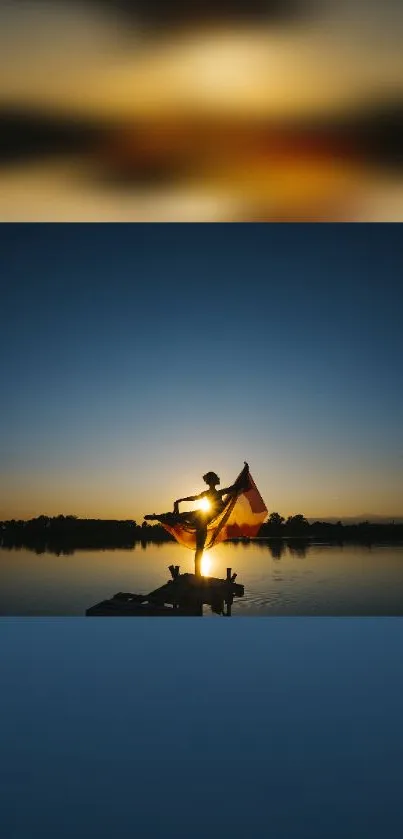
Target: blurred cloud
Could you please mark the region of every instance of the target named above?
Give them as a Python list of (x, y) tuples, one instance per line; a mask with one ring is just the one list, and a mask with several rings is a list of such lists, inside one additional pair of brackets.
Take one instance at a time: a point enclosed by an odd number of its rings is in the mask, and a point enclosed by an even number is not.
[(47, 3), (22, 0), (0, 6), (0, 219), (7, 220), (49, 219), (206, 220), (306, 218), (330, 219), (403, 218), (402, 128), (403, 124), (403, 9), (401, 3), (360, 0), (277, 2), (162, 3), (98, 2)]

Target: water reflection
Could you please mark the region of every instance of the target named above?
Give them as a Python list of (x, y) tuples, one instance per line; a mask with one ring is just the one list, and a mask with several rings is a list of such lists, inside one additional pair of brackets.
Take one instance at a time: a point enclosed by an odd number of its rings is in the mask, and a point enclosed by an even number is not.
[[(279, 540), (256, 540), (248, 544), (223, 543), (205, 554), (203, 573), (223, 579), (229, 566), (237, 573), (237, 581), (245, 586), (245, 596), (235, 600), (231, 610), (234, 616), (262, 615), (403, 615), (403, 544), (363, 546), (345, 543), (343, 547), (333, 544), (307, 542), (299, 539)], [(159, 545), (143, 542), (130, 549), (81, 550), (51, 553), (38, 546), (35, 550), (0, 548), (0, 615), (84, 615), (88, 607), (111, 597), (117, 592), (147, 593), (165, 584), (169, 575), (168, 567), (180, 565), (180, 573), (194, 573), (192, 552), (180, 548), (173, 541)], [(219, 602), (203, 610), (206, 616), (221, 611)]]
[(277, 540), (266, 544), (271, 553), (273, 559), (278, 560), (284, 555), (286, 548), (285, 544), (282, 540)]
[(308, 540), (300, 539), (295, 539), (293, 540), (287, 540), (287, 547), (292, 556), (296, 556), (303, 559), (306, 555), (310, 544)]

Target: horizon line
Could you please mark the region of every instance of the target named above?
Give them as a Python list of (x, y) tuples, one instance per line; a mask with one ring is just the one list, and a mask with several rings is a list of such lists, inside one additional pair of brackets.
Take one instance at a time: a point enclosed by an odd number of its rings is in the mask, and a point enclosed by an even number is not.
[[(398, 514), (385, 514), (369, 513), (351, 514), (342, 516), (334, 514), (323, 516), (315, 516), (302, 514), (309, 522), (333, 520), (337, 521), (350, 520), (370, 521), (372, 519), (385, 520), (392, 522), (399, 519), (403, 520), (403, 512)], [(74, 518), (78, 520), (109, 521), (133, 522), (138, 523), (137, 517), (129, 518), (116, 518), (96, 516), (88, 516), (71, 513), (61, 513), (50, 515), (46, 513), (41, 513), (27, 518), (23, 518), (14, 516), (6, 518), (0, 515), (0, 522), (21, 521), (25, 522), (34, 520), (43, 516), (50, 519), (55, 519), (62, 515), (65, 518)], [(284, 517), (285, 521), (290, 517), (297, 515), (301, 515), (301, 513), (294, 513)], [(274, 510), (268, 513), (267, 518), (274, 512), (279, 512)], [(141, 517), (144, 521), (144, 516)]]

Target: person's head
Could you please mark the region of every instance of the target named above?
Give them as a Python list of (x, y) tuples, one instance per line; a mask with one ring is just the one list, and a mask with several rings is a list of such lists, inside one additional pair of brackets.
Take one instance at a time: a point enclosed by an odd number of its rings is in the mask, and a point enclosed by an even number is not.
[(220, 479), (216, 473), (211, 471), (203, 475), (203, 479), (207, 484), (210, 488), (220, 484)]

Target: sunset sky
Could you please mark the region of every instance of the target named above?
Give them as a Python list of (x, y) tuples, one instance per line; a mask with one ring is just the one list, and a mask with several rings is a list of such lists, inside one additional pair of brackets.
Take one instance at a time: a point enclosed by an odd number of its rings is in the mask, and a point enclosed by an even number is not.
[(217, 470), (224, 486), (234, 480), (246, 459), (269, 510), (287, 515), (302, 512), (309, 517), (346, 516), (364, 513), (403, 515), (402, 250), (399, 226), (287, 225), (70, 225), (3, 225), (0, 229), (0, 272), (2, 323), (0, 338), (2, 408), (0, 415), (0, 519), (63, 514), (142, 519), (143, 514), (171, 509), (173, 499), (202, 490), (204, 471)]

